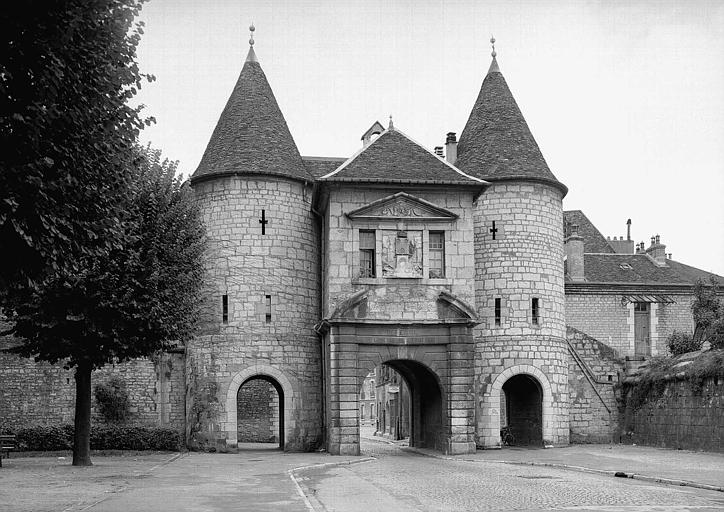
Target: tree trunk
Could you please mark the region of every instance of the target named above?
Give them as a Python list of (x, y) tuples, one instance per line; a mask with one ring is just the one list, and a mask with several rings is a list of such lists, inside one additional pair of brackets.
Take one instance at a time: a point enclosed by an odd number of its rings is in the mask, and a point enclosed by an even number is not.
[(76, 368), (75, 376), (76, 386), (76, 393), (73, 456), (73, 466), (88, 466), (92, 465), (90, 457), (91, 402), (91, 365), (87, 362), (80, 362)]

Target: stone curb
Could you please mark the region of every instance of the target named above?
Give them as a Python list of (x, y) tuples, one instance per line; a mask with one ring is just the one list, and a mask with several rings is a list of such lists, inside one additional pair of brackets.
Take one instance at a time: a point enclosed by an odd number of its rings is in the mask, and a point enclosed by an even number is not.
[[(338, 462), (334, 462), (315, 464), (297, 467), (286, 471), (294, 484), (297, 492), (303, 500), (307, 509), (312, 512), (319, 510), (323, 511), (327, 509), (313, 496), (307, 496), (297, 478), (295, 472), (304, 470), (356, 464), (376, 460), (376, 457), (364, 457), (359, 459), (347, 460)], [(316, 503), (316, 509), (314, 503)]]
[(500, 463), (514, 465), (522, 465), (546, 467), (603, 475), (613, 477), (627, 478), (644, 481), (674, 486), (681, 486), (690, 487), (713, 491), (724, 492), (724, 486), (717, 486), (690, 481), (622, 472), (623, 471), (604, 470), (589, 468), (581, 466), (554, 463), (494, 460), (486, 460), (463, 458), (459, 458), (429, 453), (416, 448), (401, 448), (424, 456), (446, 460), (455, 460), (467, 462), (481, 462)]

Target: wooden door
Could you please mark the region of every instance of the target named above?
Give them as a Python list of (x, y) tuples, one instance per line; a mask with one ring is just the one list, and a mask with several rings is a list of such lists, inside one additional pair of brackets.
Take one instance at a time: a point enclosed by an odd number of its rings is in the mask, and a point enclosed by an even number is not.
[(649, 304), (645, 302), (638, 302), (634, 304), (634, 321), (635, 355), (643, 356), (647, 356), (651, 354), (650, 339), (650, 311)]

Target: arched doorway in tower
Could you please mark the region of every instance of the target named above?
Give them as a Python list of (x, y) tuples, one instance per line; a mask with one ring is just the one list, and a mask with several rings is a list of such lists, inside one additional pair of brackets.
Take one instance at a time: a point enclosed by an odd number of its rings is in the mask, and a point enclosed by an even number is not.
[(258, 375), (249, 378), (240, 385), (237, 395), (237, 436), (239, 448), (284, 448), (284, 394), (281, 385), (271, 377), (263, 375)]
[[(374, 397), (376, 416), (374, 423), (374, 435), (396, 440), (409, 439), (409, 446), (442, 450), (444, 442), (443, 395), (436, 375), (424, 365), (412, 360), (390, 360), (378, 366), (369, 374), (365, 381), (375, 380)], [(365, 424), (361, 422), (362, 432)]]
[(501, 439), (503, 444), (519, 446), (542, 446), (543, 442), (542, 427), (542, 389), (540, 384), (533, 376), (526, 374), (518, 374), (507, 380), (502, 386), (501, 401), (501, 428)]

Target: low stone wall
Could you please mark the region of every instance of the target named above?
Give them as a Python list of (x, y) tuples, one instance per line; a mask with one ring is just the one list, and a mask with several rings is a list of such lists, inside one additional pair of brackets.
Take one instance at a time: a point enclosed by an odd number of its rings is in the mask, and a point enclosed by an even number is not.
[(701, 388), (693, 387), (688, 380), (669, 380), (661, 394), (636, 408), (629, 406), (622, 408), (621, 433), (622, 441), (644, 445), (680, 449), (724, 452), (724, 378), (714, 377), (705, 380)]
[(618, 408), (614, 387), (623, 374), (625, 363), (611, 347), (573, 328), (567, 327), (567, 336), (569, 355), (569, 375), (568, 379), (570, 403), (570, 443), (607, 443), (616, 440), (618, 427)]
[[(0, 342), (0, 428), (15, 429), (37, 424), (72, 424), (74, 419), (75, 395), (74, 370), (65, 370), (61, 362), (54, 365), (44, 362), (39, 362), (3, 351), (14, 344), (6, 338)], [(171, 427), (183, 432), (185, 417), (185, 382), (183, 354), (163, 354), (155, 360), (145, 358), (132, 360), (118, 365), (108, 365), (92, 374), (92, 385), (106, 381), (113, 376), (118, 377), (125, 383), (130, 405), (128, 423)], [(104, 421), (93, 398), (93, 418), (97, 421)]]

